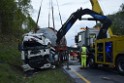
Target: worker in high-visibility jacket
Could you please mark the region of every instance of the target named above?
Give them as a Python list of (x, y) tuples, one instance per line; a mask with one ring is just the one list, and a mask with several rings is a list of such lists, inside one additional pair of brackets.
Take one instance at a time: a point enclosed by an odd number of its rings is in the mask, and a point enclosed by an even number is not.
[(81, 68), (86, 68), (87, 55), (87, 49), (84, 44), (81, 48)]

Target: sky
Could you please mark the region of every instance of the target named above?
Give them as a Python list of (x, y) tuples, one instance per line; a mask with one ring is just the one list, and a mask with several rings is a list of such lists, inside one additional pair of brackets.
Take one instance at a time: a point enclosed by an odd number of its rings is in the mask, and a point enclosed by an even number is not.
[[(62, 23), (64, 24), (71, 14), (74, 12), (78, 9), (82, 7), (83, 9), (87, 8), (92, 9), (92, 7), (90, 1), (91, 0), (57, 0), (59, 5), (60, 12), (62, 19)], [(95, 22), (87, 21), (79, 21), (77, 20), (70, 30), (68, 32), (66, 35), (67, 43), (68, 46), (71, 46), (75, 44), (74, 41), (74, 37), (77, 33), (81, 31), (80, 28), (82, 27), (86, 27), (86, 26), (91, 28), (92, 27), (95, 25)], [(124, 0), (98, 0), (100, 5), (102, 9), (104, 14), (106, 15), (116, 13), (118, 10), (119, 12), (120, 6), (123, 2), (124, 4)], [(49, 2), (50, 0), (43, 0), (42, 5), (40, 16), (38, 24), (41, 27), (39, 28), (48, 27), (48, 14), (50, 9), (49, 6)], [(54, 11), (55, 27), (56, 30), (59, 30), (61, 27), (62, 26), (60, 20), (58, 8), (56, 0), (52, 0), (53, 1)], [(33, 7), (33, 11), (31, 13), (32, 18), (36, 21), (37, 19), (37, 17), (40, 5), (42, 0), (31, 0), (31, 3)], [(52, 28), (53, 24), (52, 26), (52, 21), (50, 18), (50, 25)]]

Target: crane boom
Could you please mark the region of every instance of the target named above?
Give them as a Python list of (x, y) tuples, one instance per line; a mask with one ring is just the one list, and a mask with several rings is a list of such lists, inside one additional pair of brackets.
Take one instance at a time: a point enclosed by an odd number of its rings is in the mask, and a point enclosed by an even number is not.
[[(90, 0), (92, 6), (92, 10), (100, 14), (104, 15), (104, 14), (99, 4), (98, 0)], [(108, 32), (110, 36), (110, 38), (113, 34), (111, 28), (108, 28)]]
[(92, 6), (92, 10), (98, 13), (103, 15), (103, 12), (99, 4), (98, 0), (90, 0)]
[(101, 22), (102, 24), (103, 22), (103, 26), (104, 27), (100, 28), (100, 31), (97, 37), (97, 39), (107, 38), (106, 37), (106, 33), (108, 29), (108, 28), (111, 24), (111, 19), (110, 21), (107, 17), (97, 13), (89, 9), (84, 9), (83, 11), (82, 7), (80, 10), (79, 8), (76, 12), (72, 13), (68, 19), (64, 24), (59, 30), (57, 33), (57, 38), (56, 42), (58, 45), (63, 37), (63, 36), (67, 35), (66, 34), (72, 26), (76, 21), (77, 19), (81, 20), (81, 17), (86, 14), (92, 15), (91, 16), (95, 19), (93, 20), (97, 20)]

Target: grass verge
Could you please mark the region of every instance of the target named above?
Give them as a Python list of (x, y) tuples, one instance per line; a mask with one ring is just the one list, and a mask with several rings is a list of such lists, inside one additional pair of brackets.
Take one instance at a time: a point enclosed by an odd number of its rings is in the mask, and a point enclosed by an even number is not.
[(52, 70), (50, 69), (41, 71), (29, 78), (25, 78), (21, 67), (21, 59), (19, 51), (17, 50), (17, 46), (18, 46), (17, 42), (11, 41), (9, 42), (0, 42), (0, 83), (73, 83), (72, 80), (70, 80), (68, 76), (64, 73), (63, 72), (62, 70), (58, 68), (59, 69)]

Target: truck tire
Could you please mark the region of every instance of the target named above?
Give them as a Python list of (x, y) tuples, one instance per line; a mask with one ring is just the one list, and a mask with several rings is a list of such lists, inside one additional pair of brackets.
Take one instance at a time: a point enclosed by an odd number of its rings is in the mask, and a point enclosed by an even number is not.
[(35, 56), (37, 57), (33, 57), (29, 59), (29, 63), (28, 64), (33, 68), (37, 69), (44, 65), (44, 64), (49, 63), (46, 58), (44, 58), (41, 56)]
[(117, 61), (116, 65), (117, 69), (118, 70), (120, 74), (124, 74), (124, 56), (122, 56), (118, 58)]
[(98, 66), (99, 65), (95, 64), (95, 60), (92, 58), (91, 57), (88, 61), (88, 64), (86, 64), (90, 67), (88, 68), (97, 68)]
[(88, 60), (88, 64), (87, 64), (91, 69), (93, 66), (94, 62), (93, 58), (91, 58)]

